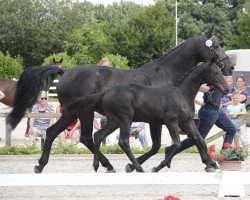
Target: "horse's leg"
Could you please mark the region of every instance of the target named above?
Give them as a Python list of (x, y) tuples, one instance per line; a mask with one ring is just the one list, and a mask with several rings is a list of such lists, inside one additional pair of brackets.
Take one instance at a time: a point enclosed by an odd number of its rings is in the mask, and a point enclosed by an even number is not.
[(46, 130), (46, 136), (44, 148), (41, 158), (38, 161), (39, 165), (34, 167), (35, 174), (36, 173), (41, 173), (43, 169), (48, 162), (50, 152), (52, 144), (54, 140), (62, 131), (66, 129), (69, 124), (73, 121), (72, 116), (71, 116), (63, 114), (62, 115), (58, 121)]
[[(152, 141), (152, 146), (150, 150), (144, 154), (138, 157), (137, 160), (139, 164), (142, 164), (152, 156), (156, 154), (159, 150), (161, 146), (161, 138), (162, 124), (150, 124), (150, 133)], [(127, 164), (126, 169), (127, 172), (131, 172), (136, 168), (131, 164)]]
[(207, 171), (205, 172), (214, 172), (217, 165), (213, 162), (211, 158), (208, 154), (207, 150), (207, 146), (204, 140), (200, 134), (193, 120), (191, 122), (187, 124), (186, 128), (188, 135), (188, 137), (194, 140), (200, 154), (202, 161), (206, 166), (205, 170)]
[(29, 129), (30, 127), (29, 126), (30, 118), (28, 118), (27, 121), (25, 135), (25, 137), (29, 137)]
[(101, 154), (100, 150), (100, 146), (104, 138), (106, 137), (118, 128), (118, 124), (117, 126), (114, 121), (107, 121), (107, 124), (101, 129), (94, 133), (94, 155), (93, 166), (95, 171), (97, 171), (99, 167), (100, 154)]
[[(92, 110), (87, 111), (85, 110), (81, 115), (79, 118), (81, 122), (81, 133), (80, 140), (93, 154), (94, 152), (94, 145), (92, 135), (93, 129), (94, 111)], [(108, 159), (101, 153), (100, 154), (100, 161), (103, 167), (107, 168), (107, 172), (115, 172), (114, 168), (113, 167), (110, 163)]]
[[(141, 166), (133, 154), (130, 148), (129, 139), (130, 134), (130, 130), (131, 124), (133, 122), (128, 122), (127, 120), (123, 120), (122, 124), (120, 126), (120, 130), (119, 145), (123, 150), (130, 160), (134, 166), (137, 172), (144, 172)], [(126, 171), (129, 172), (131, 171)]]
[(167, 124), (167, 127), (169, 131), (171, 138), (174, 144), (173, 145), (173, 150), (167, 157), (166, 151), (165, 154), (165, 158), (158, 166), (153, 168), (152, 171), (153, 172), (157, 172), (166, 166), (168, 166), (169, 162), (168, 161), (168, 157), (170, 157), (174, 155), (178, 152), (181, 147), (181, 145), (179, 133), (179, 127), (177, 122), (174, 122)]

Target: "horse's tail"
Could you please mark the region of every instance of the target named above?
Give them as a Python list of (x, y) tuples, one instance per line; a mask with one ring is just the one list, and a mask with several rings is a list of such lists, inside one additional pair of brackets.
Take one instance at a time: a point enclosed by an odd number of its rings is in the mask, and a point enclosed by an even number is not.
[(84, 111), (82, 110), (94, 109), (95, 106), (97, 102), (98, 102), (103, 98), (104, 94), (105, 93), (96, 93), (98, 94), (93, 94), (82, 97), (79, 97), (73, 98), (65, 108), (66, 110), (70, 112), (77, 113)]
[(38, 96), (42, 89), (46, 91), (50, 88), (49, 87), (56, 75), (62, 75), (64, 72), (64, 70), (60, 68), (51, 66), (38, 66), (36, 67), (32, 67), (25, 70), (24, 70), (20, 76), (19, 80), (18, 80), (11, 112), (7, 117), (7, 121), (9, 125), (10, 125), (12, 129), (15, 129), (18, 124), (21, 120), (23, 116), (24, 116), (27, 109), (31, 109), (32, 107), (36, 102)]

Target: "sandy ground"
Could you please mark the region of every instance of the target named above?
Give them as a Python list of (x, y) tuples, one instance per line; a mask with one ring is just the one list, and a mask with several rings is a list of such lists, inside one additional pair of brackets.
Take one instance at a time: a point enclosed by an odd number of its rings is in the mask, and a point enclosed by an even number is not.
[[(180, 198), (182, 200), (211, 200), (222, 199), (218, 197), (219, 185), (152, 185), (117, 185), (67, 186), (30, 186), (0, 187), (0, 199), (7, 199), (24, 200), (29, 199), (36, 200), (40, 199), (49, 200), (78, 200), (82, 199), (87, 200), (109, 200), (158, 200), (163, 198), (168, 195), (173, 195)], [(81, 173), (94, 172), (92, 168), (93, 155), (52, 155), (47, 166), (45, 168), (43, 173)], [(40, 155), (28, 155), (24, 156), (0, 156), (0, 174), (9, 174), (33, 173), (33, 168), (37, 161)], [(200, 158), (198, 154), (180, 154), (173, 160), (171, 169), (165, 168), (158, 173), (166, 174), (168, 172), (204, 172), (204, 166), (201, 162)], [(128, 162), (128, 158), (124, 155), (107, 155), (117, 172), (121, 173), (125, 173), (125, 166)], [(142, 165), (145, 171), (148, 172), (163, 159), (164, 155), (156, 155)], [(242, 199), (250, 199), (250, 186), (246, 184), (245, 189), (247, 197), (243, 198), (229, 197), (223, 199), (235, 200)], [(249, 171), (250, 167), (250, 157), (244, 162), (243, 171)], [(105, 173), (105, 171), (101, 166), (98, 173)]]

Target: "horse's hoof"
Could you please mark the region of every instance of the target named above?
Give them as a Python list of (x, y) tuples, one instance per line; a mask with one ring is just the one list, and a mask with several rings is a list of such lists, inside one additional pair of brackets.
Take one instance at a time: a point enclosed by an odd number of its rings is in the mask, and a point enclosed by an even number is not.
[(158, 172), (157, 168), (155, 167), (153, 167), (151, 171), (154, 172)]
[(207, 167), (206, 166), (205, 171), (209, 173), (211, 172), (215, 172), (216, 170), (212, 167)]
[(135, 167), (131, 164), (127, 164), (125, 169), (127, 173), (133, 172), (134, 168)]
[(106, 173), (116, 173), (116, 170), (114, 169), (110, 170), (107, 170)]
[(99, 164), (93, 164), (93, 167), (95, 171), (96, 173), (99, 167)]
[(220, 169), (219, 165), (215, 162), (213, 162), (212, 165), (214, 168), (214, 169), (218, 169), (216, 170)]
[(35, 166), (34, 169), (34, 173), (38, 174), (41, 173), (40, 167), (39, 166)]

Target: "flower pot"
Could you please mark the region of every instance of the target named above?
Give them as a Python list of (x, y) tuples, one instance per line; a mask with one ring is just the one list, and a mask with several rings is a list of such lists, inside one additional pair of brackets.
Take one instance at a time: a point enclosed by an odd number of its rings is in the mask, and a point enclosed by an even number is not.
[(220, 171), (239, 171), (241, 170), (242, 162), (244, 161), (222, 161), (224, 162), (220, 163)]

